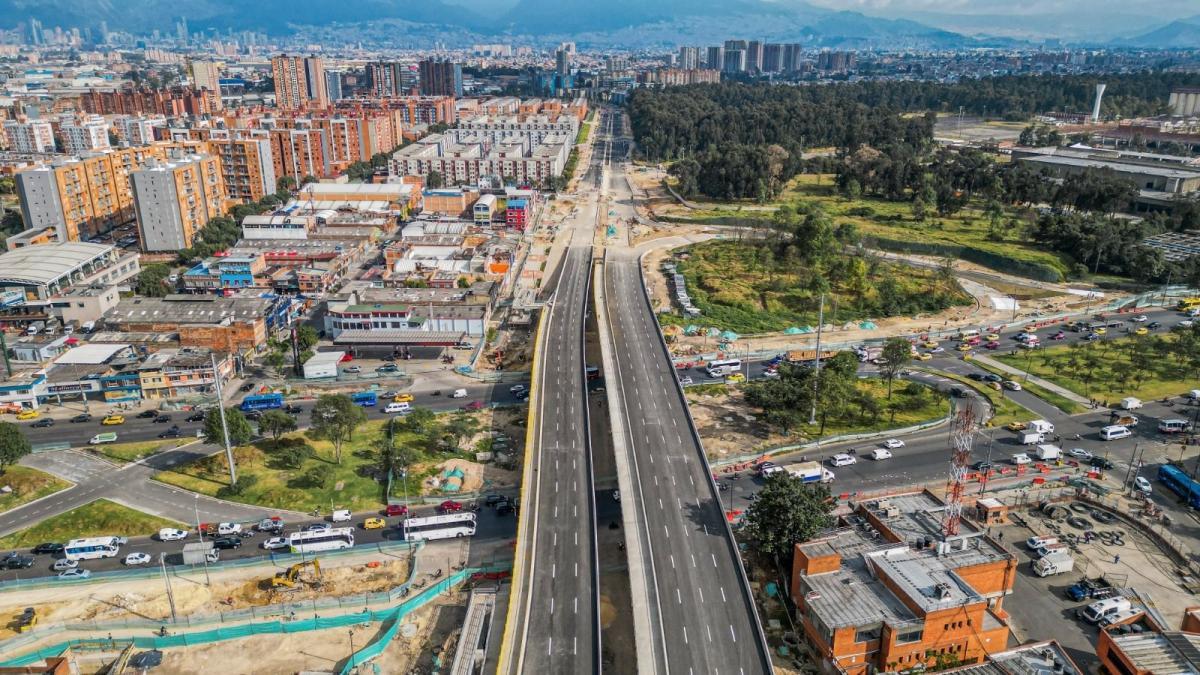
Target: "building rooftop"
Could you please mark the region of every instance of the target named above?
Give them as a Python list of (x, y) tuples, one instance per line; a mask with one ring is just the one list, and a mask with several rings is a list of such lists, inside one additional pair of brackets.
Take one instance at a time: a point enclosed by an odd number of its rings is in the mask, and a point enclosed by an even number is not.
[(69, 274), (87, 263), (110, 253), (114, 249), (111, 245), (76, 242), (67, 242), (23, 247), (3, 253), (0, 257), (0, 282), (22, 283), (32, 285), (45, 285)]
[(1136, 163), (1114, 159), (1100, 159), (1071, 156), (1048, 155), (1023, 157), (1021, 160), (1045, 164), (1095, 169), (1110, 169), (1116, 171), (1134, 172), (1150, 176), (1172, 179), (1191, 179), (1200, 178), (1200, 169), (1174, 168), (1143, 163)]
[(345, 351), (327, 351), (325, 352), (316, 352), (308, 361), (304, 362), (303, 366), (314, 366), (339, 363), (346, 353)]
[(383, 344), (406, 345), (451, 345), (462, 341), (465, 335), (464, 331), (433, 331), (394, 329), (355, 330), (343, 330), (334, 340), (334, 344)]
[(274, 300), (267, 298), (226, 297), (208, 295), (172, 295), (164, 298), (137, 297), (126, 299), (105, 314), (105, 321), (109, 323), (128, 323), (157, 322), (180, 324), (216, 324), (225, 320), (250, 321), (265, 317)]
[(121, 343), (109, 344), (99, 344), (89, 343), (77, 347), (64, 353), (54, 362), (59, 365), (78, 364), (104, 364), (120, 353), (128, 349), (130, 345)]
[(1063, 675), (1082, 675), (1083, 671), (1076, 665), (1062, 647), (1054, 640), (1025, 644), (1005, 651), (989, 654), (985, 663), (954, 668), (944, 672), (965, 675), (1051, 675), (1059, 673)]
[(1200, 635), (1180, 632), (1146, 633), (1133, 633), (1126, 635), (1117, 635), (1110, 629), (1109, 634), (1114, 644), (1118, 646), (1137, 669), (1157, 675), (1193, 675), (1200, 672)]

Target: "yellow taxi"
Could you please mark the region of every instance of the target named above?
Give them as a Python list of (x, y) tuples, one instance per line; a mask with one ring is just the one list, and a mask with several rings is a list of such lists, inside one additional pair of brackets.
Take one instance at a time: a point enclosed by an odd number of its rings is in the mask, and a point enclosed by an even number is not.
[(997, 341), (1000, 339), (1000, 335), (996, 333), (991, 333), (986, 336), (987, 341)]
[(40, 415), (39, 411), (35, 410), (27, 410), (19, 413), (16, 417), (16, 419), (21, 420), (37, 419)]
[(919, 353), (914, 355), (914, 358), (920, 361), (927, 361), (933, 358), (931, 354), (927, 353)]
[(966, 352), (971, 350), (973, 346), (968, 343), (964, 342), (958, 345), (957, 348), (958, 351)]
[(1101, 335), (1105, 335), (1107, 331), (1105, 327), (1098, 327), (1093, 330), (1094, 334)]
[(1023, 422), (1015, 421), (1008, 424), (1005, 428), (1015, 432), (1023, 430), (1027, 428), (1027, 424)]
[(104, 418), (101, 423), (103, 425), (119, 425), (124, 424), (125, 420), (124, 416), (120, 415), (109, 415)]
[(408, 393), (401, 393), (394, 396), (393, 402), (400, 403), (412, 402), (414, 399), (413, 395)]
[(382, 529), (386, 527), (386, 522), (383, 518), (375, 517), (365, 519), (362, 527), (367, 530)]
[(933, 340), (929, 340), (922, 343), (921, 346), (927, 349), (934, 349), (938, 347), (939, 343)]
[(1138, 327), (1133, 333), (1138, 336), (1143, 336), (1148, 334), (1149, 330), (1144, 327)]
[(734, 373), (729, 375), (725, 377), (726, 382), (731, 383), (735, 383), (744, 382), (746, 378), (744, 374), (740, 373)]

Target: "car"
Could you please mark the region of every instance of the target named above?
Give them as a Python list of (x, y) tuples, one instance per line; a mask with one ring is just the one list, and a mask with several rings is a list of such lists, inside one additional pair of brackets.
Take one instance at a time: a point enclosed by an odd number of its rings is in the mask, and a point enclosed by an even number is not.
[(414, 396), (409, 393), (399, 393), (393, 395), (393, 402), (402, 403), (410, 403), (414, 401)]
[(944, 353), (946, 348), (938, 346), (940, 347), (933, 348), (928, 351), (928, 353), (933, 354), (937, 354)]
[(893, 454), (891, 451), (885, 448), (875, 448), (871, 450), (871, 457), (873, 460), (880, 461), (892, 458)]
[(185, 422), (204, 422), (206, 419), (206, 413), (202, 411), (191, 414), (185, 418)]
[(302, 409), (300, 406), (293, 404), (287, 404), (283, 409), (285, 413), (292, 415), (297, 415), (304, 411)]
[(305, 527), (304, 530), (310, 532), (314, 532), (327, 531), (332, 529), (332, 525), (328, 523), (314, 523)]
[(989, 341), (983, 346), (987, 349), (992, 350), (998, 349), (1001, 345), (1001, 343), (997, 341)]
[(972, 345), (964, 342), (959, 344), (956, 349), (963, 352), (969, 351), (972, 349)]
[(35, 561), (33, 556), (21, 554), (16, 552), (11, 552), (0, 558), (0, 569), (26, 569), (32, 567)]
[(1147, 495), (1151, 494), (1152, 490), (1152, 486), (1149, 480), (1141, 476), (1137, 476), (1134, 480), (1134, 487), (1139, 491)]
[(693, 380), (689, 375), (680, 379), (680, 384), (686, 386), (693, 384)]
[(338, 362), (349, 362), (353, 360), (354, 356), (349, 352), (345, 352)]
[(1145, 327), (1138, 327), (1134, 332), (1135, 335), (1142, 336), (1147, 335), (1150, 331)]
[(1021, 431), (1027, 428), (1028, 425), (1026, 423), (1018, 421), (1014, 421), (1005, 426), (1005, 428), (1011, 431)]
[(240, 537), (232, 536), (225, 536), (212, 539), (213, 546), (218, 549), (233, 549), (240, 548), (242, 544), (242, 540)]
[(1012, 456), (1010, 460), (1012, 464), (1019, 466), (1029, 464), (1032, 462), (1031, 458), (1025, 453), (1019, 453)]
[(356, 364), (352, 366), (346, 367), (342, 369), (342, 372), (345, 373), (357, 374), (362, 372), (362, 368)]
[(81, 580), (90, 578), (91, 574), (89, 570), (76, 567), (71, 569), (65, 570), (57, 574), (58, 578), (66, 580)]
[(1194, 322), (1189, 319), (1181, 321), (1177, 325), (1178, 327), (1185, 328), (1190, 328), (1194, 326)]
[(995, 333), (991, 333), (987, 335), (986, 336), (985, 340), (993, 341), (997, 341), (1000, 339), (1000, 335)]
[(408, 514), (408, 506), (401, 504), (388, 504), (383, 512), (387, 516), (404, 516)]
[(447, 500), (438, 505), (438, 511), (444, 513), (449, 513), (462, 511), (463, 507), (461, 503), (451, 500)]
[(69, 421), (72, 423), (84, 423), (92, 421), (93, 417), (91, 414), (86, 413), (82, 413), (71, 417)]
[(848, 454), (840, 453), (831, 457), (828, 461), (831, 466), (838, 467), (856, 464), (858, 460), (853, 456)]
[(731, 373), (725, 377), (725, 381), (731, 383), (735, 383), (744, 382), (746, 378), (743, 373)]
[(1148, 321), (1148, 317), (1144, 315), (1137, 315), (1128, 320), (1138, 323), (1144, 323)]
[(990, 471), (993, 467), (993, 463), (986, 461), (978, 461), (971, 465), (972, 470), (979, 472), (983, 472)]
[(992, 382), (997, 383), (1003, 381), (1002, 377), (998, 375), (990, 373), (987, 373), (982, 376), (982, 381), (987, 382)]
[(125, 418), (121, 415), (109, 415), (104, 418), (100, 424), (108, 426), (115, 425), (121, 425), (125, 423)]
[(1013, 391), (1021, 391), (1022, 387), (1020, 383), (1012, 380), (1007, 380), (1002, 383), (1003, 388)]
[(484, 406), (483, 402), (477, 401), (472, 401), (462, 406), (462, 410), (469, 411), (476, 411), (481, 410)]
[(1115, 467), (1114, 463), (1106, 458), (1098, 456), (1094, 456), (1088, 463), (1093, 467), (1106, 470), (1110, 470)]
[(159, 414), (159, 412), (154, 410), (146, 410), (136, 415), (136, 418), (141, 419), (151, 419), (157, 417)]
[(189, 531), (175, 528), (163, 528), (158, 531), (157, 536), (159, 540), (164, 542), (169, 541), (176, 541), (186, 539)]
[(381, 374), (394, 373), (399, 372), (399, 368), (393, 364), (388, 364), (375, 368), (375, 372)]
[(64, 558), (60, 558), (55, 560), (51, 567), (52, 571), (60, 572), (77, 568), (79, 564), (78, 561)]
[(173, 427), (157, 435), (159, 439), (178, 438), (181, 436), (181, 431), (177, 426), (173, 426)]
[(526, 385), (518, 384), (511, 387), (510, 386), (509, 393), (517, 394), (526, 390), (527, 390)]
[(252, 382), (246, 382), (238, 389), (242, 392), (250, 392), (255, 388), (255, 384)]
[(1067, 454), (1082, 461), (1091, 461), (1094, 457), (1093, 453), (1083, 448), (1073, 448), (1068, 450)]
[[(931, 354), (925, 353), (918, 353), (914, 354), (914, 358), (919, 361), (927, 361), (933, 358)], [(778, 374), (772, 371), (766, 374), (766, 376), (778, 377)]]
[(253, 421), (257, 421), (261, 419), (262, 415), (262, 411), (258, 410), (252, 410), (243, 413), (243, 417), (248, 420)]
[(618, 490), (614, 490), (613, 494), (613, 498), (614, 502), (620, 502), (620, 491)]
[(16, 417), (17, 420), (27, 420), (39, 418), (40, 414), (38, 410), (26, 410), (19, 413)]
[(275, 550), (287, 548), (289, 547), (289, 539), (285, 537), (271, 537), (261, 542), (261, 547), (266, 550)]
[(1157, 321), (1152, 321), (1145, 326), (1149, 329), (1153, 330), (1161, 327), (1163, 325)]
[(217, 525), (217, 533), (222, 536), (227, 535), (236, 535), (241, 534), (243, 528), (240, 523), (232, 522), (222, 522)]
[(984, 373), (972, 372), (967, 375), (968, 378), (977, 381), (985, 381), (986, 377)]
[(1088, 342), (1095, 341), (1100, 339), (1100, 334), (1093, 332), (1084, 336), (1083, 340)]
[(30, 426), (33, 428), (43, 428), (50, 427), (54, 426), (55, 422), (52, 418), (44, 418), (35, 422)]
[(920, 344), (925, 348), (930, 350), (935, 349), (939, 346), (939, 342), (932, 340), (928, 340)]
[(497, 494), (488, 494), (483, 498), (482, 502), (484, 506), (494, 506), (500, 502), (507, 501), (507, 497)]
[[(528, 390), (518, 392), (514, 395), (517, 400), (522, 401), (527, 400), (531, 392)], [(597, 390), (601, 390), (604, 388), (600, 388)]]
[(509, 502), (505, 501), (500, 503), (496, 507), (496, 512), (497, 516), (505, 516), (511, 513), (515, 510), (513, 505)]
[(160, 424), (168, 422), (172, 419), (170, 415), (160, 414), (151, 421), (156, 424)]
[(33, 554), (46, 555), (56, 555), (62, 553), (64, 550), (64, 544), (48, 542), (46, 543), (41, 543), (33, 547), (31, 551)]
[(901, 439), (889, 438), (883, 442), (883, 446), (889, 449), (897, 449), (905, 447), (905, 443)]
[(1049, 337), (1049, 339), (1058, 341), (1061, 340), (1065, 340), (1067, 336), (1064, 331), (1060, 330)]
[(1106, 335), (1107, 331), (1106, 327), (1098, 327), (1093, 330), (1094, 334), (1101, 335), (1101, 336)]
[(1030, 340), (1019, 344), (1018, 347), (1022, 349), (1032, 350), (1040, 348), (1041, 346), (1039, 342)]
[(392, 390), (387, 390), (380, 394), (379, 394), (378, 398), (382, 400), (391, 399), (398, 395), (400, 393)]
[(153, 560), (150, 554), (143, 552), (134, 552), (128, 554), (123, 561), (126, 566), (135, 566), (148, 564)]
[(376, 529), (382, 529), (386, 527), (387, 523), (383, 518), (375, 517), (365, 519), (363, 525), (363, 529), (369, 530)]

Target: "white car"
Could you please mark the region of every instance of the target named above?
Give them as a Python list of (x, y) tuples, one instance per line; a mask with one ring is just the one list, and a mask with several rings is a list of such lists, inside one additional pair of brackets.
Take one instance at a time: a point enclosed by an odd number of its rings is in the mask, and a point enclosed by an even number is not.
[(1176, 326), (1183, 328), (1190, 328), (1194, 326), (1194, 322), (1190, 318), (1185, 320), (1181, 321)]
[(528, 388), (524, 385), (518, 384), (513, 386), (509, 388), (510, 393), (514, 394), (518, 394), (524, 392)]
[(680, 380), (680, 384), (684, 386), (692, 385), (693, 381), (691, 377), (684, 377)]
[(892, 438), (894, 439), (888, 439), (882, 443), (884, 447), (890, 449), (897, 449), (905, 447), (905, 443), (901, 440)]
[(893, 455), (891, 451), (885, 448), (874, 448), (872, 451), (872, 459), (877, 461), (889, 459), (893, 457)]
[(1067, 454), (1082, 461), (1090, 461), (1095, 456), (1089, 451), (1082, 448), (1073, 448), (1069, 450)]
[(175, 541), (185, 539), (188, 535), (188, 531), (174, 528), (165, 528), (160, 529), (157, 536), (160, 541)]
[(1148, 317), (1144, 315), (1138, 315), (1131, 318), (1130, 321), (1138, 323), (1143, 323), (1148, 321)]
[(151, 562), (152, 558), (148, 553), (142, 552), (135, 552), (127, 555), (124, 560), (124, 564), (128, 566), (134, 566), (147, 564)]
[(1012, 380), (1007, 380), (1002, 383), (1002, 386), (1006, 389), (1013, 391), (1021, 391), (1022, 387), (1020, 383)]
[(287, 548), (289, 546), (289, 542), (288, 538), (282, 537), (272, 537), (262, 542), (261, 547), (266, 550), (275, 550)]
[(55, 560), (52, 566), (52, 570), (58, 572), (74, 569), (78, 567), (78, 561), (63, 558)]
[(1137, 476), (1134, 480), (1134, 484), (1136, 489), (1144, 494), (1149, 495), (1152, 491), (1152, 486), (1149, 480), (1141, 476)]
[(837, 454), (829, 459), (830, 466), (839, 467), (856, 464), (857, 462), (856, 457), (846, 454)]
[(945, 352), (945, 348), (941, 346), (929, 349), (927, 353), (934, 354), (939, 354)]

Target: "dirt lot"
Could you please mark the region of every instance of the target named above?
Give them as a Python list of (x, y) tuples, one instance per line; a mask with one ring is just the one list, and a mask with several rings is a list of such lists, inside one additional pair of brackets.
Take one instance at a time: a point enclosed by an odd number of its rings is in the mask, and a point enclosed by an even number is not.
[(704, 440), (705, 452), (711, 460), (718, 460), (730, 455), (747, 454), (758, 448), (775, 447), (797, 441), (794, 437), (776, 433), (771, 433), (768, 426), (756, 420), (748, 407), (740, 390), (731, 388), (724, 394), (697, 393), (693, 387), (685, 390), (691, 412), (700, 435)]

